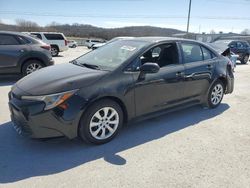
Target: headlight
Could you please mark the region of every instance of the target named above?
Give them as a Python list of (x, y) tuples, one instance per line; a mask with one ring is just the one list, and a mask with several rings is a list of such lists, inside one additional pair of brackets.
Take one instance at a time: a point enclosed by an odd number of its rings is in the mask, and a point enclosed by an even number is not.
[(46, 105), (44, 109), (47, 110), (51, 109), (61, 104), (71, 97), (72, 95), (76, 93), (77, 90), (73, 90), (69, 91), (60, 93), (53, 94), (41, 96), (22, 96), (21, 99), (26, 100), (43, 101)]

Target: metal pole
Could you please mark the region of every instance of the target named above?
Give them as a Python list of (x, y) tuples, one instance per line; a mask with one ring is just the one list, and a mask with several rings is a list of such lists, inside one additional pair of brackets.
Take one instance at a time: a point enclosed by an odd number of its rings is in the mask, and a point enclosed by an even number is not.
[(188, 15), (187, 28), (187, 33), (189, 33), (189, 28), (190, 16), (191, 8), (192, 0), (190, 0), (189, 3), (189, 10)]

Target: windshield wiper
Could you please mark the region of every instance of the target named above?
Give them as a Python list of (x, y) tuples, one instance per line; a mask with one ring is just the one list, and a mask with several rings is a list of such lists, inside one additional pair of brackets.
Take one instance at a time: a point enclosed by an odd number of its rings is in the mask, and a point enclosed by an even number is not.
[(93, 69), (98, 70), (100, 70), (100, 67), (96, 65), (85, 63), (79, 63), (79, 62), (75, 60), (71, 60), (73, 61), (70, 61), (70, 63), (80, 66), (82, 66)]
[(96, 65), (84, 63), (82, 64), (80, 64), (88, 68), (99, 70), (100, 70), (100, 67)]
[(76, 65), (81, 65), (75, 60), (71, 60), (73, 61), (70, 61), (68, 62)]

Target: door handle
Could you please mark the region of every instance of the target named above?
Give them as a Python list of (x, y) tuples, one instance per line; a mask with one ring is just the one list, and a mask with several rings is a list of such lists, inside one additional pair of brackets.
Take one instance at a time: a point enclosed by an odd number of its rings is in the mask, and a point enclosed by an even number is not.
[(26, 50), (23, 49), (19, 50), (21, 53), (26, 52), (24, 51)]
[(183, 72), (177, 72), (176, 75), (176, 77), (184, 77), (185, 75), (185, 73)]

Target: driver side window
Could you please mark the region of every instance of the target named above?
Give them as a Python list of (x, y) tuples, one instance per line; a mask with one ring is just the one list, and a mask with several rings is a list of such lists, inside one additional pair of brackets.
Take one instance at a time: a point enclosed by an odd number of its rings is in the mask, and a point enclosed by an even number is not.
[(160, 67), (164, 67), (168, 65), (174, 64), (178, 64), (178, 53), (177, 48), (175, 43), (169, 43), (165, 44), (162, 44), (152, 48), (144, 53), (140, 58), (140, 65), (142, 65), (148, 62), (153, 63), (157, 63)]

